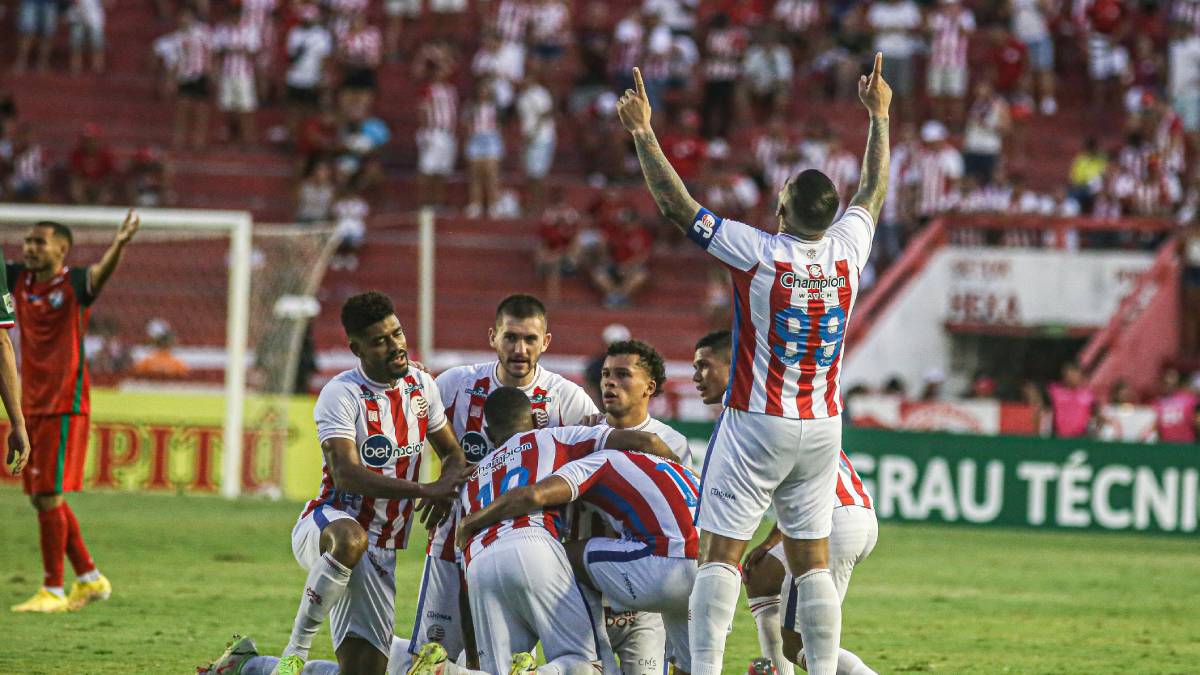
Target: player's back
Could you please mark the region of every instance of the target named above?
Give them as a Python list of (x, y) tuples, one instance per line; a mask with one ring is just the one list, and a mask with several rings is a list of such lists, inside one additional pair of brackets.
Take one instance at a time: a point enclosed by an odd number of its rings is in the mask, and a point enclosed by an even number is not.
[[(462, 489), (459, 502), (462, 514), (466, 516), (487, 507), (492, 501), (510, 490), (535, 483), (549, 476), (565, 464), (585, 456), (602, 447), (610, 432), (608, 428), (575, 426), (532, 430), (515, 435), (486, 456), (473, 470)], [(485, 548), (509, 532), (531, 528), (540, 528), (558, 540), (560, 527), (560, 511), (555, 508), (535, 511), (528, 514), (504, 520), (475, 534), (463, 549), (463, 560), (466, 565)]]
[(687, 234), (731, 269), (734, 292), (733, 360), (726, 406), (736, 409), (796, 419), (814, 419), (835, 416), (843, 410), (839, 382), (844, 335), (859, 288), (859, 276), (869, 254), (874, 224), (870, 214), (860, 207), (851, 207), (840, 219), (831, 225), (819, 241), (807, 241), (788, 234), (770, 234), (736, 221), (724, 221), (703, 208)]

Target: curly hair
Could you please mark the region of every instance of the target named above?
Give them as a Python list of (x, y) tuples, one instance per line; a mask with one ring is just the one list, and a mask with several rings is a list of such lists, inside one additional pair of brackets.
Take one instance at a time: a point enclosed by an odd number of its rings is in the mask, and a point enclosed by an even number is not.
[(606, 356), (633, 355), (639, 357), (639, 364), (656, 384), (654, 396), (662, 394), (667, 380), (664, 360), (657, 350), (649, 344), (643, 341), (632, 339), (612, 343), (608, 346)]
[(348, 336), (359, 335), (368, 327), (390, 316), (395, 314), (394, 306), (389, 297), (379, 291), (370, 291), (349, 297), (342, 306), (340, 317), (343, 328)]

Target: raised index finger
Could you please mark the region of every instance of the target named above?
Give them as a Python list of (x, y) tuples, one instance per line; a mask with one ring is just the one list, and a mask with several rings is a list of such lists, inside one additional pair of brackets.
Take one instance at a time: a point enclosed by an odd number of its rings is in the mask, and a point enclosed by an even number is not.
[(877, 52), (875, 56), (874, 65), (872, 73), (873, 78), (880, 76), (881, 74), (883, 57), (882, 52)]
[(636, 91), (642, 99), (646, 100), (647, 96), (641, 73), (639, 68), (635, 66), (633, 70)]

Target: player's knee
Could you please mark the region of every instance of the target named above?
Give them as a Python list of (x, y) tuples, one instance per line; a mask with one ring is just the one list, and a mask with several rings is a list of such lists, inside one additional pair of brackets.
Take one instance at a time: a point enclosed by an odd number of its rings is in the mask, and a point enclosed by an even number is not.
[(340, 519), (330, 524), (322, 534), (322, 550), (330, 552), (337, 561), (348, 568), (356, 566), (366, 552), (369, 544), (369, 539), (367, 533), (356, 521), (349, 519)]
[(781, 631), (784, 653), (789, 659), (806, 669), (806, 664), (803, 663), (803, 643), (802, 636), (797, 632), (785, 629)]
[(63, 495), (60, 493), (51, 493), (47, 494), (37, 494), (29, 496), (33, 508), (38, 511), (48, 511), (56, 508), (64, 503)]

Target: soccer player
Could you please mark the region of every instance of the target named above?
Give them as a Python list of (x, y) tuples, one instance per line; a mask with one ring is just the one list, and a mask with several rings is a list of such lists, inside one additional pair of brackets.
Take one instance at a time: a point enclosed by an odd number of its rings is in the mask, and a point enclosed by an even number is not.
[(15, 325), (14, 316), (15, 302), (8, 290), (6, 279), (0, 275), (0, 398), (10, 423), (10, 430), (7, 442), (6, 464), (14, 475), (21, 473), (29, 457), (30, 447), (21, 403), (20, 380), (15, 359), (15, 353), (7, 330)]
[[(538, 365), (541, 355), (549, 348), (551, 340), (545, 307), (535, 296), (517, 293), (503, 299), (497, 307), (493, 324), (488, 330), (489, 343), (496, 353), (496, 360), (449, 369), (437, 378), (437, 384), (452, 428), (471, 463), (477, 462), (494, 449), (487, 436), (484, 403), (491, 392), (502, 386), (517, 387), (529, 398), (539, 427), (579, 425), (599, 412), (582, 387)], [(457, 518), (453, 515), (431, 532), (415, 619), (407, 650), (414, 657), (428, 641), (438, 641), (454, 659), (466, 648), (460, 606), (461, 574), (453, 541)]]
[[(341, 670), (353, 673), (385, 673), (393, 635), (396, 549), (406, 548), (416, 499), (451, 500), (457, 496), (467, 462), (447, 420), (438, 387), (430, 375), (409, 366), (406, 338), (389, 297), (375, 290), (348, 298), (341, 309), (341, 321), (359, 365), (334, 377), (323, 388), (313, 411), (324, 456), (320, 494), (306, 505), (292, 532), (293, 554), (308, 574), (290, 640), (276, 669), (281, 674), (299, 673), (317, 632), (327, 615), (331, 617), (331, 635)], [(422, 451), (427, 440), (444, 461), (440, 480), (426, 484), (416, 482)]]
[(828, 544), (841, 435), (839, 375), (842, 340), (886, 190), (888, 174), (888, 112), (892, 92), (882, 76), (882, 55), (877, 53), (872, 74), (860, 78), (857, 89), (871, 119), (859, 189), (842, 219), (834, 222), (840, 199), (828, 177), (815, 170), (803, 171), (786, 182), (777, 200), (778, 233), (773, 235), (735, 221), (726, 221), (702, 207), (691, 197), (659, 147), (650, 124), (650, 106), (639, 71), (634, 70), (636, 91), (627, 90), (618, 103), (619, 117), (633, 137), (646, 182), (663, 215), (731, 271), (735, 301), (734, 363), (724, 412), (706, 455), (697, 521), (707, 540), (691, 599), (691, 644), (693, 673), (721, 673), (726, 635), (739, 593), (738, 564), (766, 509), (774, 501), (789, 569), (796, 578), (798, 619), (810, 673), (825, 675), (836, 671), (840, 632), (840, 605), (828, 561)]
[[(24, 490), (37, 512), (44, 574), (43, 586), (32, 598), (11, 608), (16, 612), (59, 612), (79, 609), (94, 599), (107, 599), (113, 590), (109, 581), (99, 572), (83, 540), (80, 526), (64, 495), (81, 489), (86, 454), (90, 406), (90, 382), (83, 347), (91, 306), (119, 264), (125, 248), (140, 227), (140, 216), (131, 209), (99, 263), (77, 269), (64, 264), (73, 242), (71, 229), (61, 223), (46, 221), (35, 223), (24, 237), (23, 262), (6, 264), (7, 286), (13, 290), (20, 331), (22, 398), (31, 450), (29, 468), (22, 474)], [(77, 579), (67, 596), (63, 593), (63, 554), (70, 558)]]
[[(459, 499), (463, 515), (456, 539), (463, 558), (482, 671), (494, 674), (532, 672), (533, 659), (529, 652), (539, 640), (547, 663), (536, 672), (570, 675), (600, 672), (599, 618), (576, 583), (563, 547), (558, 540), (561, 515), (555, 508), (486, 508), (506, 493), (545, 478), (565, 464), (605, 449), (636, 450), (667, 458), (674, 455), (657, 436), (643, 432), (579, 426), (539, 429), (528, 397), (517, 387), (498, 387), (484, 404), (488, 439), (497, 446), (471, 473)], [(437, 642), (425, 645), (410, 673), (438, 675), (469, 672), (447, 661), (445, 652)], [(523, 506), (520, 500), (506, 503)]]
[[(749, 606), (756, 623), (762, 654), (773, 661), (780, 675), (793, 675), (792, 662), (800, 662), (801, 636), (796, 631), (791, 612), (780, 630), (781, 587), (786, 597), (785, 606), (795, 598), (793, 579), (787, 572), (781, 532), (776, 526), (763, 542), (749, 553), (743, 563), (743, 580), (747, 589)], [(830, 569), (840, 597), (843, 601), (854, 566), (867, 557), (874, 548), (878, 534), (878, 525), (871, 499), (844, 452), (840, 456), (832, 527), (829, 539)], [(704, 403), (711, 405), (721, 402), (727, 385), (731, 358), (732, 340), (730, 331), (717, 331), (704, 336), (696, 345), (694, 357), (694, 381)], [(846, 675), (874, 675), (873, 671), (851, 652), (841, 648), (838, 658), (837, 672)]]

